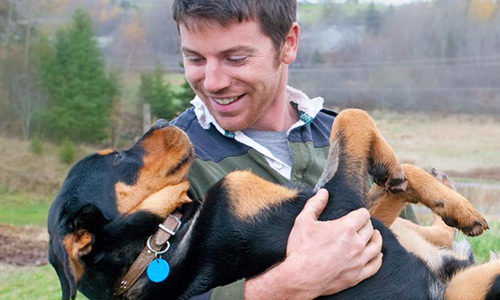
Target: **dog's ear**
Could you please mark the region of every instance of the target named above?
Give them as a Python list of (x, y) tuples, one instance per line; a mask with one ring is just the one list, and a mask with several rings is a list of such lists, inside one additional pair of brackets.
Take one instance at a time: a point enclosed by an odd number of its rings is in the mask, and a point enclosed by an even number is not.
[(99, 231), (99, 227), (105, 224), (105, 220), (100, 210), (94, 204), (87, 204), (73, 214), (67, 213), (65, 221), (60, 223), (60, 227), (59, 234), (52, 236), (49, 245), (49, 260), (54, 267), (58, 275), (60, 282), (63, 296), (62, 300), (75, 299), (76, 297), (77, 283), (82, 277), (84, 273), (84, 266), (81, 258), (91, 252), (95, 241), (95, 234)]

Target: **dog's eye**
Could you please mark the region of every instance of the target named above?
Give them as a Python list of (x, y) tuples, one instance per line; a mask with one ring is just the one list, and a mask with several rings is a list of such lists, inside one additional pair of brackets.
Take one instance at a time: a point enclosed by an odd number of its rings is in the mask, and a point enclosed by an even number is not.
[(114, 160), (114, 164), (116, 164), (120, 162), (123, 158), (124, 157), (123, 153), (117, 152), (115, 155)]

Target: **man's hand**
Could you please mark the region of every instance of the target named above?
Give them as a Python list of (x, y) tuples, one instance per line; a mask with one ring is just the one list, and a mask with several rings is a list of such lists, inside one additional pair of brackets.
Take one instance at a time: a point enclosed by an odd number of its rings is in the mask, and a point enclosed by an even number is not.
[(365, 279), (374, 275), (379, 269), (382, 263), (382, 239), (378, 230), (374, 230), (371, 223), (369, 212), (365, 209), (356, 210), (337, 220), (322, 222), (317, 220), (326, 206), (328, 199), (328, 192), (322, 188), (315, 196), (308, 200), (303, 210), (297, 217), (288, 240), (286, 259), (280, 264), (255, 278), (248, 280), (245, 284), (245, 299), (313, 299), (319, 296), (333, 294), (353, 286)]

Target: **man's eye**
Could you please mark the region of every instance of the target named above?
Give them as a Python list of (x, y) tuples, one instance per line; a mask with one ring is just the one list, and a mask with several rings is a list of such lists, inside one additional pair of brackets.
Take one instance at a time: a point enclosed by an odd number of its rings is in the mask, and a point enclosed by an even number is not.
[(247, 58), (246, 56), (232, 56), (227, 59), (231, 62), (231, 63), (236, 65), (240, 65), (246, 62)]
[(188, 56), (185, 58), (189, 61), (188, 62), (195, 64), (199, 64), (203, 62), (204, 62), (204, 58), (196, 56)]

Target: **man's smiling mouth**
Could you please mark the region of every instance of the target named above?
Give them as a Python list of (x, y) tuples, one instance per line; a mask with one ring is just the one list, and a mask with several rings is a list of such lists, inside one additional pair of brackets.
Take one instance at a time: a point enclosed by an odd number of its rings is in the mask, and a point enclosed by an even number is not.
[(219, 98), (211, 97), (214, 101), (220, 105), (227, 105), (241, 98), (244, 95), (239, 95), (241, 96), (226, 98)]

